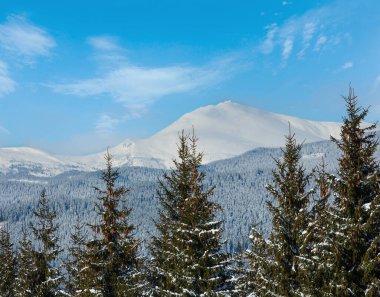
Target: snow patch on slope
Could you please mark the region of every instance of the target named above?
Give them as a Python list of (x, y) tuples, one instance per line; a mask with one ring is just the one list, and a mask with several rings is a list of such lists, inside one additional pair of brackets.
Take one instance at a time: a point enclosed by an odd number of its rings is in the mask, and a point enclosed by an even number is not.
[(22, 170), (28, 171), (30, 175), (38, 177), (44, 177), (57, 175), (65, 171), (79, 167), (74, 163), (70, 163), (55, 156), (50, 155), (47, 153), (37, 149), (28, 147), (17, 147), (15, 148), (0, 148), (0, 172), (5, 173), (18, 173)]
[[(168, 168), (172, 166), (172, 160), (176, 157), (178, 134), (182, 130), (191, 134), (193, 127), (199, 140), (199, 150), (204, 152), (204, 162), (207, 163), (236, 156), (253, 149), (260, 147), (281, 147), (284, 143), (284, 137), (289, 131), (289, 126), (299, 142), (312, 142), (330, 139), (330, 135), (339, 138), (340, 124), (333, 122), (323, 122), (311, 121), (289, 116), (277, 114), (238, 104), (231, 101), (227, 101), (219, 104), (202, 107), (184, 115), (176, 121), (151, 137), (146, 139), (132, 141), (127, 139), (122, 143), (109, 149), (114, 158), (114, 166), (120, 166), (125, 165), (158, 168)], [(81, 157), (56, 157), (32, 148), (2, 148), (0, 152), (0, 171), (19, 170), (20, 166), (31, 171), (31, 175), (40, 176), (56, 175), (65, 171), (74, 169), (91, 171), (104, 168), (104, 152)]]
[[(331, 135), (339, 138), (340, 124), (333, 122), (320, 122), (305, 120), (293, 117), (267, 112), (251, 107), (244, 106), (230, 101), (226, 101), (217, 105), (212, 105), (200, 108), (183, 116), (171, 125), (149, 138), (132, 142), (127, 145), (120, 145), (109, 150), (115, 155), (115, 163), (122, 163), (128, 160), (129, 164), (135, 166), (162, 167), (167, 168), (172, 166), (172, 160), (176, 155), (178, 135), (179, 131), (184, 130), (188, 133), (192, 133), (193, 127), (199, 139), (199, 149), (205, 153), (204, 158), (205, 163), (233, 157), (258, 147), (281, 147), (284, 143), (284, 135), (288, 134), (289, 124), (299, 142), (314, 142), (329, 139)], [(117, 156), (123, 156), (126, 160), (119, 160)], [(99, 160), (99, 156), (95, 154), (94, 159)]]

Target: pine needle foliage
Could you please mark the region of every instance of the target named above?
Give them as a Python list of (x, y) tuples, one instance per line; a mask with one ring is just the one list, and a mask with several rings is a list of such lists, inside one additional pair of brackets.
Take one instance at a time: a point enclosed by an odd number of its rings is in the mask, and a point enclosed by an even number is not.
[(62, 280), (62, 277), (57, 267), (55, 266), (61, 251), (58, 243), (59, 239), (57, 235), (58, 230), (58, 226), (55, 222), (56, 216), (57, 216), (56, 211), (52, 210), (49, 204), (49, 199), (44, 189), (39, 198), (37, 210), (32, 213), (36, 219), (36, 222), (29, 225), (33, 233), (38, 248), (34, 251), (34, 264), (37, 270), (36, 275), (35, 289), (34, 296), (37, 297), (48, 297), (57, 296), (60, 294), (59, 287)]
[(30, 239), (25, 228), (23, 228), (22, 233), (22, 238), (18, 252), (17, 257), (17, 276), (15, 280), (16, 285), (15, 288), (15, 297), (33, 297), (36, 292), (37, 280), (37, 268), (35, 264), (35, 253)]
[(161, 208), (159, 212), (159, 220), (156, 224), (158, 235), (153, 237), (150, 249), (153, 257), (152, 263), (154, 268), (155, 286), (152, 296), (223, 296), (227, 288), (225, 271), (227, 263), (225, 255), (222, 251), (221, 235), (222, 237), (221, 221), (215, 221), (216, 211), (220, 210), (220, 206), (210, 200), (214, 187), (206, 187), (204, 183), (205, 175), (200, 169), (203, 154), (197, 152), (197, 139), (194, 134), (190, 137), (183, 132), (179, 136), (178, 151), (178, 159), (174, 161), (174, 169), (169, 173), (164, 175), (159, 187), (158, 196), (161, 203)]
[(257, 296), (301, 296), (303, 285), (301, 279), (300, 259), (302, 247), (304, 243), (302, 234), (306, 231), (309, 216), (308, 212), (309, 202), (314, 190), (307, 190), (311, 176), (305, 172), (305, 168), (300, 163), (302, 146), (296, 143), (294, 134), (290, 132), (286, 137), (285, 148), (282, 150), (283, 154), (281, 159), (275, 160), (277, 169), (272, 172), (273, 176), (273, 184), (267, 185), (267, 189), (274, 199), (274, 202), (268, 201), (268, 208), (272, 215), (272, 229), (268, 240), (266, 242), (262, 235), (254, 229), (251, 236), (251, 241), (252, 249), (249, 256), (251, 264), (251, 269), (255, 269), (253, 281), (254, 286), (253, 291)]
[(247, 260), (246, 253), (243, 248), (241, 243), (239, 242), (235, 253), (230, 256), (230, 263), (229, 268), (228, 266), (231, 282), (234, 288), (230, 292), (230, 296), (237, 297), (245, 297), (250, 290), (250, 283), (249, 272), (247, 265)]
[(333, 223), (333, 216), (330, 203), (331, 197), (331, 186), (332, 176), (326, 172), (326, 165), (323, 158), (321, 165), (316, 168), (315, 172), (316, 174), (315, 179), (317, 194), (314, 199), (312, 208), (309, 214), (309, 221), (307, 228), (302, 236), (303, 246), (302, 244), (300, 259), (300, 275), (302, 286), (301, 292), (306, 296), (325, 297), (333, 297), (329, 286), (329, 282), (331, 278), (332, 268), (334, 264), (331, 260), (333, 252), (332, 247), (334, 239), (331, 230), (334, 228)]
[(5, 227), (0, 227), (0, 264), (1, 262), (0, 269), (0, 296), (7, 297), (13, 297), (14, 293), (16, 273), (16, 260), (13, 249), (13, 245), (10, 239), (10, 235), (8, 227), (4, 226)]
[(65, 266), (67, 275), (65, 282), (66, 286), (66, 291), (70, 296), (77, 297), (83, 297), (87, 295), (85, 290), (86, 286), (86, 280), (82, 277), (85, 273), (85, 271), (88, 267), (86, 260), (86, 252), (87, 234), (84, 230), (85, 224), (81, 223), (77, 221), (71, 234), (71, 243), (68, 249), (69, 254), (68, 258), (65, 262)]
[(117, 186), (117, 181), (119, 177), (119, 172), (112, 165), (112, 156), (108, 151), (105, 156), (106, 168), (101, 174), (101, 179), (104, 184), (104, 188), (94, 188), (98, 194), (96, 208), (99, 218), (99, 222), (91, 225), (90, 226), (94, 234), (93, 239), (87, 243), (86, 255), (87, 259), (88, 267), (84, 272), (84, 277), (87, 282), (85, 293), (91, 296), (113, 297), (120, 296), (139, 296), (141, 289), (141, 275), (138, 269), (140, 264), (140, 260), (137, 256), (139, 244), (138, 240), (134, 239), (133, 232), (136, 228), (129, 222), (129, 218), (132, 208), (124, 208), (122, 204), (125, 200), (125, 196), (130, 190), (124, 186)]
[(246, 272), (246, 277), (247, 281), (246, 288), (246, 294), (254, 292), (253, 294), (259, 296), (270, 296), (268, 289), (270, 287), (274, 280), (270, 270), (269, 263), (272, 263), (272, 256), (269, 252), (268, 242), (264, 238), (264, 237), (257, 227), (258, 226), (254, 226), (249, 237), (251, 244), (250, 250), (247, 250), (246, 255), (249, 261), (249, 266)]
[(364, 120), (368, 113), (368, 109), (364, 109), (358, 106), (357, 97), (350, 86), (348, 97), (344, 97), (346, 104), (346, 114), (339, 139), (332, 138), (341, 152), (338, 176), (332, 183), (332, 187), (334, 194), (334, 223), (335, 229), (331, 231), (334, 238), (334, 253), (333, 257), (334, 265), (333, 275), (330, 286), (334, 296), (379, 296), (380, 288), (380, 175), (379, 163), (375, 159), (374, 155), (378, 147), (378, 143), (375, 132), (376, 124), (369, 125), (365, 124)]

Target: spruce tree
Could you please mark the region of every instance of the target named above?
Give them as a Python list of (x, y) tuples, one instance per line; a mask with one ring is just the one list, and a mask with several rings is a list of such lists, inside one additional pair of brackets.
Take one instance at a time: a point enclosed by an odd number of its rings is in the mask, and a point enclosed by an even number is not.
[(269, 252), (269, 241), (265, 240), (263, 234), (258, 230), (257, 226), (254, 226), (251, 231), (249, 238), (251, 243), (251, 247), (246, 254), (249, 262), (249, 266), (246, 272), (246, 277), (247, 281), (246, 288), (246, 294), (251, 293), (258, 296), (272, 296), (269, 294), (269, 288), (274, 280), (273, 276), (271, 274), (270, 268), (269, 264), (273, 262), (272, 261), (273, 256)]
[(15, 280), (15, 297), (31, 297), (35, 296), (36, 292), (37, 278), (37, 269), (35, 263), (35, 252), (32, 245), (25, 228), (23, 228), (22, 233), (22, 239), (20, 243), (19, 251), (17, 255), (17, 276)]
[(83, 276), (86, 283), (86, 287), (85, 291), (92, 296), (116, 297), (117, 296), (140, 296), (142, 288), (141, 275), (139, 269), (141, 260), (137, 256), (139, 241), (133, 238), (134, 226), (128, 222), (132, 209), (122, 207), (125, 196), (129, 191), (125, 186), (121, 186), (117, 187), (117, 181), (119, 177), (119, 172), (112, 167), (112, 158), (111, 154), (107, 152), (105, 156), (106, 164), (106, 169), (102, 172), (101, 179), (104, 184), (104, 189), (94, 188), (98, 194), (96, 208), (99, 218), (99, 222), (90, 225), (94, 233), (93, 239), (87, 243), (86, 254), (86, 260), (89, 268), (84, 271)]
[(331, 230), (331, 235), (334, 239), (333, 249), (334, 253), (331, 260), (334, 264), (334, 269), (330, 284), (330, 289), (334, 296), (379, 296), (380, 288), (380, 250), (379, 246), (380, 238), (380, 173), (379, 164), (375, 159), (374, 155), (378, 147), (375, 131), (376, 125), (365, 125), (364, 120), (368, 113), (368, 109), (358, 108), (357, 99), (352, 88), (350, 87), (348, 96), (344, 97), (346, 104), (347, 113), (341, 130), (340, 139), (332, 138), (342, 153), (339, 159), (339, 167), (338, 178), (333, 180), (332, 187), (334, 194), (334, 223), (335, 229)]
[(58, 244), (59, 239), (57, 234), (58, 226), (55, 222), (56, 212), (52, 210), (49, 204), (49, 200), (45, 190), (42, 190), (38, 203), (38, 209), (32, 213), (36, 219), (36, 222), (30, 224), (38, 248), (34, 253), (34, 263), (37, 270), (36, 272), (35, 297), (47, 297), (56, 296), (60, 293), (59, 288), (62, 278), (58, 269), (55, 265), (57, 264), (58, 256), (60, 252), (60, 248)]
[(228, 268), (231, 281), (233, 286), (233, 290), (231, 290), (231, 296), (241, 297), (245, 297), (250, 290), (250, 280), (248, 276), (249, 272), (247, 270), (247, 263), (246, 254), (243, 248), (241, 243), (239, 241), (236, 252), (231, 255), (230, 264)]
[(70, 245), (68, 249), (69, 254), (68, 258), (65, 262), (66, 272), (67, 272), (66, 285), (66, 290), (69, 295), (74, 297), (85, 296), (89, 294), (85, 290), (86, 285), (84, 276), (85, 272), (88, 267), (86, 260), (86, 248), (87, 238), (85, 233), (83, 230), (85, 225), (77, 221), (71, 234), (71, 240)]
[(14, 297), (15, 279), (16, 275), (15, 268), (15, 257), (13, 249), (13, 245), (10, 239), (10, 234), (7, 226), (2, 226), (4, 227), (0, 227), (0, 296), (5, 297)]
[(307, 189), (311, 175), (306, 174), (304, 167), (300, 164), (301, 154), (301, 145), (297, 144), (293, 133), (286, 136), (286, 143), (283, 152), (282, 159), (275, 160), (277, 169), (273, 171), (274, 184), (266, 186), (268, 190), (274, 199), (274, 203), (268, 201), (268, 208), (272, 215), (272, 230), (267, 243), (263, 238), (261, 234), (255, 231), (251, 237), (252, 250), (250, 257), (252, 268), (256, 269), (253, 280), (255, 284), (253, 291), (260, 296), (298, 296), (302, 293), (303, 287), (300, 276), (301, 275), (300, 262), (301, 249), (303, 245), (303, 235), (308, 223), (308, 209), (310, 197), (314, 191)]
[(179, 136), (178, 153), (178, 159), (173, 161), (175, 168), (161, 180), (158, 194), (161, 205), (159, 213), (159, 220), (156, 224), (158, 235), (153, 237), (151, 248), (153, 267), (156, 280), (153, 296), (221, 296), (226, 288), (226, 257), (222, 251), (221, 237), (222, 233), (221, 226), (222, 222), (215, 220), (216, 211), (220, 209), (219, 205), (209, 200), (215, 187), (205, 187), (205, 174), (200, 171), (203, 154), (197, 152), (197, 139), (194, 135), (190, 138), (183, 133)]
[(331, 193), (331, 175), (326, 172), (326, 165), (322, 158), (322, 164), (316, 168), (316, 176), (315, 181), (318, 191), (311, 210), (309, 214), (309, 221), (306, 231), (301, 235), (303, 243), (300, 252), (300, 277), (302, 285), (302, 293), (306, 296), (329, 296), (333, 296), (330, 291), (329, 285), (329, 281), (331, 277), (331, 273), (334, 263), (331, 262), (333, 238), (331, 232), (334, 227), (332, 224), (333, 220), (333, 216), (330, 203)]

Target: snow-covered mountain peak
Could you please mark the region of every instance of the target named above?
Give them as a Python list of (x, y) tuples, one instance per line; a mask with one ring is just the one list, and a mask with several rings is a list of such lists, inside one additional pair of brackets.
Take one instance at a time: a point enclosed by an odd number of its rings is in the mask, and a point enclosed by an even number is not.
[(72, 163), (59, 157), (51, 155), (41, 150), (29, 147), (8, 147), (4, 148), (0, 148), (0, 172), (7, 173), (18, 173), (22, 170), (26, 171), (30, 174), (36, 176), (49, 176), (56, 175), (70, 169), (76, 169), (79, 167), (74, 163)]
[(32, 161), (37, 160), (47, 162), (51, 162), (51, 161), (64, 164), (65, 162), (61, 160), (57, 157), (51, 155), (41, 150), (35, 148), (29, 147), (6, 147), (4, 148), (0, 148), (0, 163), (3, 164), (7, 162), (16, 161)]
[[(330, 139), (330, 134), (339, 138), (340, 124), (333, 122), (321, 122), (306, 120), (290, 116), (272, 113), (230, 101), (225, 101), (218, 104), (201, 107), (184, 115), (170, 125), (149, 138), (132, 141), (127, 139), (120, 144), (109, 149), (114, 158), (114, 165), (119, 166), (123, 165), (165, 168), (172, 166), (172, 160), (176, 156), (178, 133), (183, 130), (191, 134), (193, 127), (199, 140), (199, 149), (204, 152), (204, 159), (205, 163), (236, 156), (258, 147), (281, 147), (284, 143), (284, 137), (289, 131), (289, 123), (299, 142), (312, 142)], [(54, 172), (66, 170), (66, 168), (92, 170), (104, 167), (104, 152), (80, 157), (56, 157), (32, 148), (2, 148), (0, 152), (0, 164), (2, 171), (13, 164), (38, 164), (41, 168), (45, 166), (54, 166)]]
[(340, 129), (340, 124), (331, 122), (318, 122), (301, 119), (294, 117), (267, 112), (256, 108), (246, 106), (230, 101), (226, 101), (215, 105), (211, 105), (199, 108), (191, 112), (186, 114), (173, 123), (150, 138), (145, 140), (136, 142), (136, 145), (139, 149), (141, 144), (143, 150), (149, 148), (149, 155), (154, 156), (159, 156), (160, 159), (169, 160), (169, 163), (165, 162), (165, 166), (169, 166), (172, 159), (175, 155), (178, 131), (184, 130), (191, 134), (193, 126), (199, 139), (199, 146), (205, 153), (205, 162), (209, 162), (235, 156), (258, 147), (279, 147), (283, 145), (284, 141), (284, 136), (289, 132), (289, 125), (299, 141), (312, 142), (329, 139), (331, 135), (338, 137)]

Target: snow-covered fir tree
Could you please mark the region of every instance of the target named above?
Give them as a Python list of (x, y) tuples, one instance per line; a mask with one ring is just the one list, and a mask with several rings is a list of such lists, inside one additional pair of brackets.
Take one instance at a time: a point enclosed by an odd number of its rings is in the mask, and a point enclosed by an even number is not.
[(226, 267), (227, 263), (226, 256), (222, 251), (222, 244), (221, 240), (222, 232), (221, 226), (222, 222), (215, 220), (216, 213), (220, 208), (218, 204), (210, 201), (210, 197), (213, 193), (214, 187), (206, 187), (204, 183), (205, 174), (199, 170), (203, 155), (197, 152), (197, 139), (194, 135), (190, 137), (183, 133), (179, 135), (178, 151), (178, 159), (174, 161), (175, 168), (160, 181), (160, 188), (158, 193), (161, 204), (161, 208), (159, 212), (159, 220), (156, 224), (159, 234), (152, 239), (151, 249), (152, 257), (152, 267), (155, 279), (152, 296), (223, 296), (227, 290)]
[(35, 253), (30, 239), (25, 228), (23, 228), (22, 233), (22, 238), (17, 256), (17, 276), (15, 280), (15, 297), (31, 297), (35, 296), (37, 281), (37, 269), (35, 263)]
[(303, 245), (303, 238), (308, 222), (308, 209), (310, 197), (313, 193), (313, 190), (306, 190), (310, 180), (310, 175), (306, 174), (305, 169), (300, 163), (301, 155), (301, 145), (297, 144), (294, 135), (290, 133), (286, 137), (285, 147), (281, 159), (276, 160), (277, 170), (273, 170), (273, 175), (274, 183), (266, 186), (268, 190), (274, 199), (274, 203), (268, 201), (268, 208), (272, 215), (272, 229), (268, 242), (265, 241), (260, 233), (254, 230), (251, 237), (251, 251), (249, 255), (253, 271), (253, 292), (259, 296), (298, 296), (302, 293), (303, 287), (303, 283), (300, 277), (301, 273), (300, 264), (301, 249)]
[(363, 122), (369, 110), (358, 107), (357, 98), (350, 87), (348, 96), (344, 98), (346, 103), (347, 114), (341, 129), (341, 139), (333, 139), (341, 152), (338, 176), (332, 183), (332, 187), (334, 195), (334, 221), (332, 225), (331, 235), (333, 239), (332, 249), (334, 253), (332, 257), (334, 268), (330, 283), (330, 290), (334, 296), (379, 296), (380, 288), (380, 172), (379, 163), (375, 159), (374, 155), (378, 147), (378, 143), (374, 132), (376, 125), (368, 125)]
[(273, 275), (271, 275), (269, 264), (273, 262), (273, 256), (269, 253), (268, 244), (261, 232), (258, 230), (257, 226), (254, 226), (251, 231), (249, 238), (251, 243), (250, 249), (247, 250), (246, 255), (249, 261), (249, 266), (246, 271), (246, 282), (245, 286), (246, 290), (246, 294), (250, 293), (258, 296), (272, 296), (266, 293), (271, 292), (273, 296), (273, 292), (268, 290), (274, 280)]
[(326, 172), (326, 165), (323, 158), (321, 165), (316, 168), (316, 176), (315, 181), (317, 190), (317, 194), (310, 212), (308, 227), (302, 235), (303, 243), (300, 253), (300, 275), (303, 285), (302, 293), (306, 296), (311, 296), (322, 297), (333, 296), (330, 290), (329, 283), (331, 276), (332, 268), (334, 263), (330, 261), (333, 252), (331, 249), (334, 239), (330, 231), (335, 227), (332, 224), (333, 220), (330, 203), (331, 193), (331, 175)]
[(98, 194), (96, 206), (99, 221), (95, 224), (90, 225), (94, 233), (93, 239), (86, 244), (86, 259), (88, 267), (83, 270), (83, 275), (86, 285), (85, 291), (88, 296), (117, 297), (122, 296), (139, 296), (142, 291), (142, 276), (139, 270), (141, 260), (137, 255), (139, 245), (139, 241), (134, 239), (133, 232), (135, 228), (129, 221), (129, 216), (132, 210), (131, 208), (124, 208), (122, 204), (129, 189), (124, 186), (117, 186), (117, 181), (119, 177), (119, 172), (112, 167), (112, 158), (111, 154), (107, 152), (105, 156), (106, 164), (106, 169), (102, 172), (101, 179), (104, 184), (104, 188), (95, 188)]
[(16, 261), (13, 249), (13, 245), (10, 239), (10, 234), (7, 226), (2, 226), (4, 227), (0, 227), (0, 296), (5, 297), (13, 297), (14, 295), (15, 282), (16, 272)]
[(231, 296), (242, 297), (246, 297), (248, 292), (250, 291), (250, 282), (249, 273), (247, 270), (247, 259), (246, 254), (241, 244), (242, 243), (238, 243), (237, 249), (230, 257), (228, 269), (229, 271), (229, 276), (231, 280), (231, 283), (233, 287), (230, 293)]
[(37, 247), (34, 252), (34, 264), (36, 268), (36, 279), (33, 296), (38, 297), (44, 297), (59, 296), (60, 292), (59, 287), (62, 281), (62, 277), (56, 262), (61, 251), (59, 246), (58, 227), (55, 221), (57, 215), (56, 211), (52, 210), (49, 204), (49, 199), (44, 189), (41, 193), (38, 203), (38, 209), (33, 212), (36, 222), (30, 224), (30, 227), (33, 233)]
[(74, 226), (74, 229), (71, 234), (71, 240), (70, 245), (68, 248), (68, 258), (65, 262), (66, 272), (67, 276), (65, 282), (66, 292), (71, 296), (75, 297), (86, 296), (87, 292), (85, 291), (86, 283), (83, 277), (85, 271), (88, 267), (86, 260), (86, 249), (87, 237), (84, 230), (85, 225), (78, 220)]

